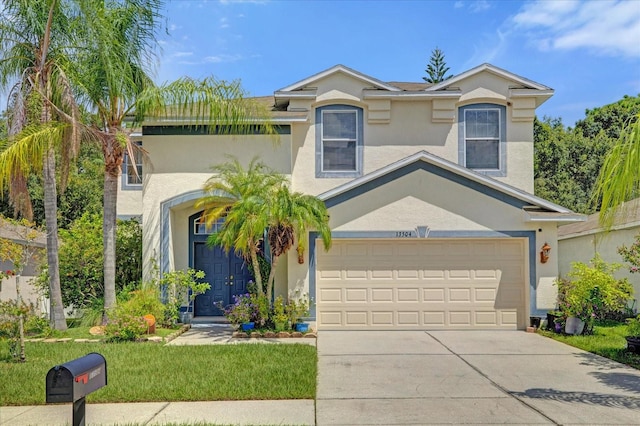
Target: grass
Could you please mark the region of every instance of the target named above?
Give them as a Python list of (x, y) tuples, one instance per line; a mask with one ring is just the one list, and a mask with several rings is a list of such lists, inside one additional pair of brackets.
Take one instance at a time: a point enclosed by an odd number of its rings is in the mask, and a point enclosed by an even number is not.
[[(103, 354), (107, 362), (107, 386), (87, 396), (88, 403), (164, 401), (245, 400), (276, 399), (315, 399), (317, 358), (315, 347), (301, 344), (276, 345), (270, 344), (215, 345), (197, 346), (166, 346), (150, 343), (37, 343), (26, 344), (27, 362), (23, 364), (7, 361), (0, 361), (0, 405), (37, 405), (45, 403), (45, 378), (49, 368), (92, 352)], [(0, 357), (7, 356), (6, 342), (0, 342)]]
[(576, 336), (560, 334), (548, 331), (539, 330), (539, 333), (550, 338), (581, 349), (610, 359), (630, 366), (640, 370), (640, 354), (635, 354), (626, 350), (626, 345), (627, 327), (625, 324), (609, 322), (594, 326), (594, 333), (591, 335), (584, 335)]

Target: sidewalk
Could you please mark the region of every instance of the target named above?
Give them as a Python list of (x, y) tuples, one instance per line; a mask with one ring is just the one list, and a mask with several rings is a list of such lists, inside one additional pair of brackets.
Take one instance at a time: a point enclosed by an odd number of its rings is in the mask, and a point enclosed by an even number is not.
[[(315, 425), (315, 408), (313, 400), (280, 400), (276, 401), (240, 401), (164, 402), (106, 404), (86, 404), (86, 425), (159, 425), (171, 423), (178, 424), (253, 425)], [(0, 425), (14, 426), (41, 425), (72, 425), (72, 404), (51, 405), (8, 407), (0, 407)]]
[[(86, 406), (86, 425), (144, 425), (185, 424), (247, 425), (315, 425), (315, 400), (281, 400), (271, 401), (259, 400), (257, 401), (215, 401), (88, 404)], [(295, 343), (316, 345), (316, 338), (232, 338), (233, 329), (227, 324), (196, 324), (166, 345), (249, 344)], [(0, 426), (57, 425), (71, 425), (73, 412), (72, 403), (51, 405), (0, 407)]]

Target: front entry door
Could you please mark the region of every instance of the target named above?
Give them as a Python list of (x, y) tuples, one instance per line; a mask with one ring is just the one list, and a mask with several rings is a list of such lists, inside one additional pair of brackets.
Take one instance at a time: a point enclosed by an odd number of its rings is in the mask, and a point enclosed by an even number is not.
[(194, 269), (205, 271), (205, 280), (212, 287), (203, 294), (196, 296), (194, 304), (194, 316), (220, 316), (223, 312), (215, 305), (220, 301), (225, 307), (233, 302), (233, 295), (243, 294), (247, 292), (247, 284), (252, 277), (244, 260), (232, 251), (228, 254), (220, 247), (209, 248), (205, 242), (194, 242)]

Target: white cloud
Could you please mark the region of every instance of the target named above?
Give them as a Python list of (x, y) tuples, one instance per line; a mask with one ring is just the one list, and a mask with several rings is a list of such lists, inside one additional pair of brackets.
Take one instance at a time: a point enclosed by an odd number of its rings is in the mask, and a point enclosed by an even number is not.
[(455, 9), (460, 9), (466, 6), (472, 13), (476, 13), (483, 12), (493, 7), (490, 2), (486, 0), (476, 0), (466, 3), (463, 1), (457, 0), (459, 1), (455, 1), (454, 6)]
[(636, 1), (542, 1), (538, 0), (526, 4), (519, 13), (512, 18), (514, 30), (524, 29), (533, 44), (542, 50), (561, 49), (569, 50), (585, 48), (606, 56), (623, 56), (635, 58), (640, 57), (640, 4)]
[(220, 28), (222, 29), (229, 28), (230, 26), (229, 22), (227, 17), (222, 17), (224, 18), (220, 18), (219, 22), (220, 24)]
[(484, 0), (479, 0), (471, 3), (469, 7), (471, 11), (476, 13), (481, 12), (482, 12), (491, 8), (492, 7), (490, 3), (488, 1)]
[(218, 55), (206, 56), (198, 60), (190, 60), (192, 61), (184, 60), (178, 61), (179, 64), (186, 65), (198, 65), (214, 63), (226, 63), (235, 62), (243, 59), (242, 55), (238, 54), (231, 55), (227, 54), (222, 54)]
[(174, 57), (185, 57), (192, 56), (193, 54), (193, 52), (175, 52), (171, 55)]

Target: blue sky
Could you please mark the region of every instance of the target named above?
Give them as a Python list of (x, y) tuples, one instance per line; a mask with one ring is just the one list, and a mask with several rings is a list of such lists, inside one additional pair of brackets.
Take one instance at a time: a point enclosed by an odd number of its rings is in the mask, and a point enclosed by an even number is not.
[(213, 1), (191, 0), (169, 0), (164, 11), (168, 33), (160, 36), (162, 50), (156, 80), (162, 82), (186, 75), (199, 78), (210, 75), (229, 80), (240, 79), (244, 88), (254, 95), (269, 95), (279, 89), (337, 64), (342, 64), (383, 81), (421, 81), (432, 50), (437, 46), (444, 52), (451, 73), (457, 74), (486, 62), (553, 88), (556, 94), (538, 109), (538, 116), (561, 117), (567, 126), (584, 116), (584, 110), (617, 101), (624, 95), (640, 95), (640, 1), (568, 1), (425, 1), (359, 1), (229, 0)]

